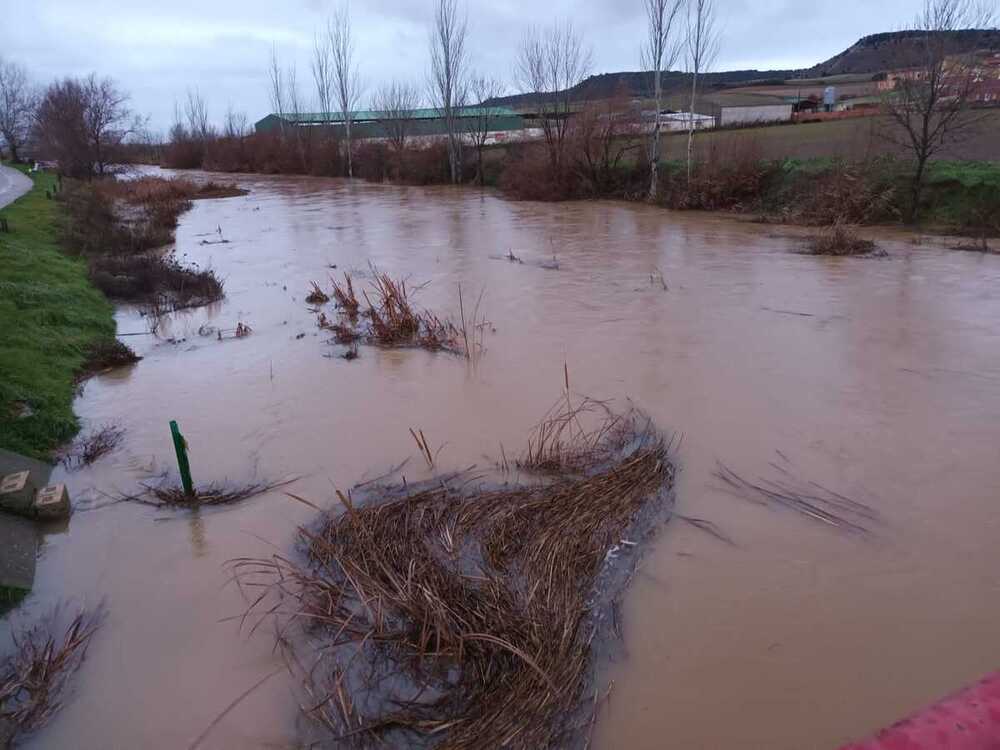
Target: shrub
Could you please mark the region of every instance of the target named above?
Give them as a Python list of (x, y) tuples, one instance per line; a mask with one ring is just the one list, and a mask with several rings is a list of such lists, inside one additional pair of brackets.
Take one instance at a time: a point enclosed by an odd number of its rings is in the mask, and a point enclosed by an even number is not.
[(838, 223), (827, 230), (811, 238), (808, 245), (808, 253), (815, 255), (843, 256), (866, 255), (876, 255), (876, 244), (872, 241), (859, 237), (854, 230), (844, 224)]

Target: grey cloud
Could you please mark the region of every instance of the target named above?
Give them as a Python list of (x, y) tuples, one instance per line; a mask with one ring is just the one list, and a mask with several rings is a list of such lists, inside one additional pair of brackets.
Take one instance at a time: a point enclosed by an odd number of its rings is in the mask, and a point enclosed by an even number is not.
[[(214, 119), (219, 120), (230, 102), (256, 120), (268, 111), (265, 66), (273, 42), (283, 62), (295, 61), (303, 91), (311, 86), (308, 63), (314, 32), (322, 27), (334, 4), (328, 0), (301, 0), (283, 3), (270, 0), (37, 0), (33, 3), (1, 0), (6, 25), (2, 54), (25, 63), (41, 83), (58, 76), (95, 72), (116, 77), (132, 94), (135, 110), (150, 115), (154, 129), (165, 130), (171, 122), (174, 98), (181, 99), (187, 86), (197, 86), (208, 102)], [(716, 68), (805, 67), (835, 54), (865, 34), (897, 28), (914, 14), (918, 0), (885, 0), (875, 5), (866, 0), (718, 0), (724, 40)], [(594, 73), (636, 69), (643, 25), (642, 0), (547, 0), (467, 0), (473, 67), (511, 83), (512, 62), (519, 38), (530, 24), (545, 25), (559, 17), (570, 17), (594, 49)], [(370, 92), (382, 81), (399, 76), (422, 85), (426, 76), (427, 32), (434, 0), (353, 0), (351, 6), (363, 74)]]

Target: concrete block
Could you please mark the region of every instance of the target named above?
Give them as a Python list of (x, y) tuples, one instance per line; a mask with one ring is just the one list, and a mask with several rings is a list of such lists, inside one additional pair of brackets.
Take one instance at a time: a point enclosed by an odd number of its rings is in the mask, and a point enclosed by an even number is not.
[(4, 476), (0, 481), (0, 510), (21, 514), (31, 514), (35, 499), (35, 493), (29, 471), (25, 470)]
[(70, 499), (65, 485), (61, 483), (47, 486), (37, 492), (34, 503), (34, 515), (40, 519), (47, 520), (53, 520), (67, 518), (71, 511)]

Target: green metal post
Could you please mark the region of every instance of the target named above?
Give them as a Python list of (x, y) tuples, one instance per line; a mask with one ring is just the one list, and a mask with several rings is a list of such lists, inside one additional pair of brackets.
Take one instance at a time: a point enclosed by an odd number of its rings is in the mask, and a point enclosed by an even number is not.
[(187, 495), (193, 495), (194, 493), (187, 452), (187, 443), (180, 431), (176, 421), (170, 420), (170, 427), (176, 454), (179, 469), (184, 490)]

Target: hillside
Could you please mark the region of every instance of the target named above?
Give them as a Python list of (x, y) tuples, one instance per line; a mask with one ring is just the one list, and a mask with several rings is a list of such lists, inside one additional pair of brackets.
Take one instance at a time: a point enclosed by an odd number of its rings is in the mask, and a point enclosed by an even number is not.
[[(875, 75), (884, 71), (915, 66), (919, 60), (921, 33), (912, 31), (902, 31), (877, 34), (864, 37), (843, 52), (810, 68), (795, 70), (744, 70), (710, 73), (703, 76), (708, 89), (724, 89), (748, 86), (780, 85), (789, 79), (814, 79), (819, 77), (853, 75)], [(606, 99), (620, 93), (630, 97), (647, 97), (652, 92), (652, 73), (630, 71), (590, 76), (572, 89), (572, 98), (578, 100)], [(949, 33), (949, 44), (956, 54), (977, 50), (1000, 51), (1000, 30), (966, 30)], [(690, 74), (678, 71), (671, 71), (665, 74), (664, 89), (668, 95), (681, 92), (690, 85)], [(535, 97), (530, 94), (518, 94), (489, 100), (483, 104), (498, 106), (529, 106)]]
[[(803, 72), (806, 77), (864, 73), (876, 73), (887, 70), (913, 67), (920, 64), (923, 34), (915, 31), (901, 31), (866, 36), (841, 53)], [(948, 44), (954, 54), (962, 54), (978, 50), (1000, 51), (1000, 30), (964, 30), (949, 33)]]

